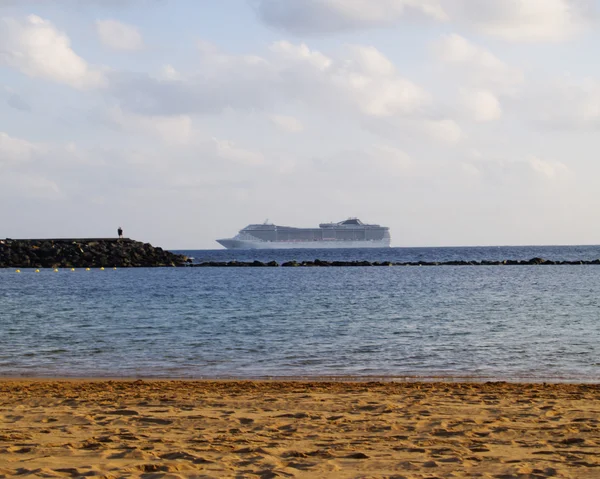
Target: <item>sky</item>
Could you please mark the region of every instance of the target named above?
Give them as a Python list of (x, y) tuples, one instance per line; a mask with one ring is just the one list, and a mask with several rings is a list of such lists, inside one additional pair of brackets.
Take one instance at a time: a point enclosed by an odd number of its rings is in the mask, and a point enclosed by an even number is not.
[(127, 237), (171, 249), (220, 249), (214, 239), (234, 236), (244, 225), (268, 221), (281, 225), (310, 227), (351, 217), (391, 227), (392, 246), (600, 244), (600, 191), (600, 64), (596, 58), (600, 37), (600, 0), (0, 0), (0, 237), (23, 238), (64, 237), (111, 237), (121, 225)]

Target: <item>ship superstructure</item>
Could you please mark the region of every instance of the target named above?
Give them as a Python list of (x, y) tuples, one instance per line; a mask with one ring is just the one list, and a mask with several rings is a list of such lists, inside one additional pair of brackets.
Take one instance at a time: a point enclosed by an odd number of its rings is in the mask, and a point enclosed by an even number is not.
[(275, 225), (267, 222), (260, 224), (251, 224), (242, 229), (235, 237), (226, 239), (218, 239), (217, 242), (229, 249), (270, 249), (293, 248), (363, 248), (367, 247), (378, 248), (390, 246), (390, 237), (389, 228), (375, 224), (365, 224), (357, 218), (351, 218), (337, 223), (321, 223), (318, 228), (301, 228)]

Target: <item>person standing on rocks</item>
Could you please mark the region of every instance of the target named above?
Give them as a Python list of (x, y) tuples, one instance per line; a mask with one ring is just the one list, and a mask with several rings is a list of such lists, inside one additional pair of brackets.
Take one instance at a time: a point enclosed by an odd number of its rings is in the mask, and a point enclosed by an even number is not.
[(123, 230), (119, 225), (117, 232), (118, 232), (118, 236), (119, 238), (123, 238)]

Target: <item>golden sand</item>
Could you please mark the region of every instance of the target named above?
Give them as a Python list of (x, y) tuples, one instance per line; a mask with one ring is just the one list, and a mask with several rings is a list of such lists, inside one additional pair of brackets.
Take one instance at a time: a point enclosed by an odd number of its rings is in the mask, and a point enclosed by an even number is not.
[(279, 477), (322, 478), (448, 478), (475, 477), (501, 479), (554, 478), (600, 478), (600, 385), (398, 383), (195, 381), (40, 381), (4, 380), (0, 382), (0, 478), (26, 477), (187, 478), (272, 478)]

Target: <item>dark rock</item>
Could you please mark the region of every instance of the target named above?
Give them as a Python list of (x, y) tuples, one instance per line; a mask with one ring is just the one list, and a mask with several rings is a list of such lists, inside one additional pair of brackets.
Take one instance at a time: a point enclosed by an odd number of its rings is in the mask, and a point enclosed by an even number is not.
[(537, 264), (542, 264), (546, 262), (546, 260), (545, 259), (536, 257), (537, 258), (533, 258), (526, 262), (526, 264), (532, 265)]
[(0, 241), (0, 267), (39, 267), (46, 268), (69, 267), (118, 267), (141, 266), (149, 267), (164, 266), (182, 266), (189, 263), (187, 257), (164, 251), (160, 248), (155, 248), (150, 245), (128, 239), (53, 239), (51, 240), (8, 240)]
[(285, 267), (297, 267), (300, 265), (294, 260), (292, 261), (285, 262), (280, 266)]
[(315, 259), (314, 264), (316, 266), (322, 266), (326, 267), (331, 266), (331, 263), (329, 262), (318, 259)]

